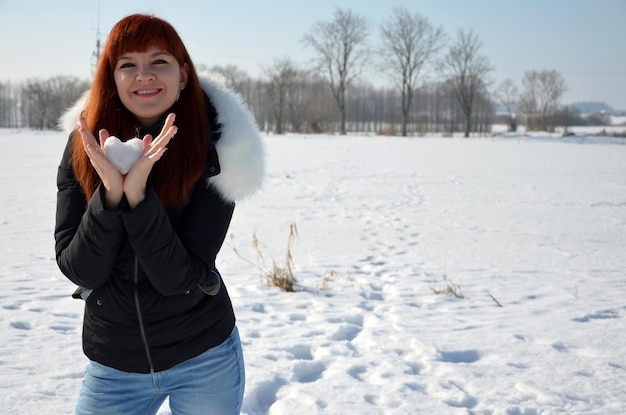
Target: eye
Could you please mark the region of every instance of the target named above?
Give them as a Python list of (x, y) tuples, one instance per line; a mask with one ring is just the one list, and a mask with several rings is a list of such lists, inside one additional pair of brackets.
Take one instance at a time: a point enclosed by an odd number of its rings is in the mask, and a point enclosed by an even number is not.
[(119, 65), (119, 68), (122, 69), (131, 68), (135, 66), (133, 63), (128, 62), (124, 62)]
[(168, 64), (168, 61), (164, 59), (157, 59), (152, 63), (156, 65)]

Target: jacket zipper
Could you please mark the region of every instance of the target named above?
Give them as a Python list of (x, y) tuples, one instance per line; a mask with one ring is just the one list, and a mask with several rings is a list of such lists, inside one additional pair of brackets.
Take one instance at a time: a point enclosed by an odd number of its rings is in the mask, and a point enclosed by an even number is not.
[(137, 257), (135, 255), (134, 266), (134, 297), (136, 309), (139, 325), (140, 331), (146, 354), (150, 369), (150, 373), (154, 374), (154, 368), (148, 343), (144, 325), (142, 313), (139, 300), (138, 285), (138, 268), (139, 266)]

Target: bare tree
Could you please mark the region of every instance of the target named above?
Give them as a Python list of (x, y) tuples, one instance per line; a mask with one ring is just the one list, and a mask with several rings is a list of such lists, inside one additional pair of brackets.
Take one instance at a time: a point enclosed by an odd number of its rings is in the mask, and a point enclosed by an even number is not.
[(271, 67), (263, 68), (263, 71), (268, 79), (267, 88), (268, 95), (272, 104), (274, 120), (274, 132), (277, 134), (282, 134), (285, 120), (285, 113), (287, 110), (287, 102), (297, 80), (298, 71), (291, 59), (287, 58), (277, 60)]
[(560, 100), (567, 89), (565, 81), (561, 74), (555, 70), (548, 70), (536, 71), (532, 70), (526, 72), (522, 82), (523, 88), (520, 97), (520, 108), (526, 118), (527, 127), (530, 129), (536, 129), (548, 131), (553, 129), (555, 118)]
[(0, 127), (19, 127), (19, 106), (16, 89), (10, 82), (4, 83), (0, 82)]
[(205, 65), (200, 65), (198, 70), (203, 71), (207, 70), (210, 72), (218, 74), (222, 76), (228, 86), (234, 89), (238, 92), (241, 93), (238, 89), (241, 84), (246, 82), (249, 78), (248, 73), (244, 70), (240, 69), (237, 65), (224, 65), (226, 66), (215, 65), (207, 69)]
[(475, 99), (480, 92), (486, 89), (488, 75), (492, 68), (487, 57), (479, 54), (482, 44), (474, 31), (465, 31), (461, 29), (458, 34), (457, 42), (452, 46), (447, 54), (437, 67), (445, 82), (449, 92), (460, 105), (464, 120), (464, 136), (468, 138), (472, 127), (472, 113)]
[[(309, 106), (309, 101), (316, 98), (309, 92), (312, 88), (312, 73), (306, 70), (296, 69), (293, 79), (287, 84), (286, 105), (287, 126), (288, 124), (290, 131), (299, 132), (306, 119), (306, 113), (305, 109)], [(328, 89), (324, 83), (322, 91), (329, 95)]]
[(72, 76), (55, 76), (45, 80), (35, 79), (26, 80), (22, 87), (21, 91), (23, 118), (27, 127), (38, 129), (54, 129), (58, 128), (58, 119), (66, 108), (72, 104), (90, 87), (88, 82)]
[(319, 133), (332, 131), (331, 125), (336, 124), (337, 118), (337, 112), (331, 110), (335, 101), (334, 96), (328, 87), (327, 80), (317, 73), (313, 73), (306, 77), (302, 82), (302, 89), (298, 105), (300, 116), (298, 119), (299, 131), (303, 133)]
[(513, 80), (507, 79), (500, 83), (495, 92), (496, 99), (505, 107), (509, 115), (509, 130), (515, 132), (517, 129), (517, 124), (515, 112), (519, 95), (518, 89)]
[(401, 93), (402, 112), (401, 117), (401, 130), (402, 136), (407, 136), (407, 124), (413, 98), (415, 95), (419, 79), (428, 63), (444, 44), (445, 36), (443, 28), (431, 25), (428, 19), (417, 14), (411, 14), (405, 7), (397, 7), (393, 9), (391, 18), (380, 26), (382, 45), (380, 52), (383, 70), (387, 72)]
[(251, 79), (247, 72), (236, 65), (224, 65), (226, 66), (215, 65), (208, 68), (204, 65), (199, 65), (197, 70), (203, 71), (207, 71), (221, 75), (224, 79), (227, 85), (243, 96), (245, 93), (246, 87), (251, 83)]
[(43, 82), (38, 79), (28, 79), (22, 87), (22, 97), (23, 103), (22, 108), (24, 112), (23, 117), (26, 121), (27, 127), (43, 130), (47, 124), (49, 118), (48, 113), (49, 108), (48, 104), (50, 100), (50, 92), (45, 87)]
[(474, 130), (481, 134), (488, 134), (491, 130), (491, 126), (495, 117), (495, 113), (493, 103), (487, 89), (480, 90), (474, 102), (474, 107), (472, 111), (472, 118), (473, 116), (472, 125), (474, 126)]
[(336, 8), (331, 21), (316, 23), (311, 31), (303, 36), (303, 43), (315, 50), (317, 67), (327, 78), (340, 112), (340, 134), (346, 135), (346, 92), (352, 80), (359, 75), (366, 63), (368, 56), (367, 41), (369, 24), (365, 18), (349, 10), (344, 10), (340, 8)]
[(261, 130), (268, 131), (272, 116), (271, 113), (271, 104), (267, 95), (267, 82), (262, 79), (256, 79), (248, 78), (250, 80), (241, 85), (242, 89), (240, 93), (246, 106), (248, 106)]

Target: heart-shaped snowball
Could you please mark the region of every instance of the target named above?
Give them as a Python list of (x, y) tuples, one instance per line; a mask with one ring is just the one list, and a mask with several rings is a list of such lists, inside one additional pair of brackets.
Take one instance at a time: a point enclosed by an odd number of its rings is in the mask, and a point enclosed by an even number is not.
[(130, 139), (124, 143), (114, 136), (110, 136), (105, 142), (104, 147), (104, 152), (108, 160), (117, 167), (121, 174), (126, 174), (133, 166), (141, 156), (143, 152), (142, 140), (138, 138)]

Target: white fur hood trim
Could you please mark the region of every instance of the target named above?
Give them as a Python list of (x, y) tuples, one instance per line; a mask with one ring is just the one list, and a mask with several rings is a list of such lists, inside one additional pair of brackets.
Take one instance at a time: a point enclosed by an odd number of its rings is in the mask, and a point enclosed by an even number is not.
[(243, 102), (240, 96), (226, 87), (224, 83), (206, 74), (202, 74), (199, 79), (203, 89), (216, 109), (218, 115), (217, 120), (222, 126), (221, 131), (221, 138), (217, 141), (216, 146), (221, 172), (217, 175), (210, 178), (210, 182), (226, 200), (231, 201), (241, 200), (254, 194), (262, 187), (265, 170), (265, 153), (262, 139), (253, 117)]
[[(262, 138), (252, 115), (239, 95), (227, 88), (224, 83), (219, 77), (204, 73), (199, 75), (201, 86), (216, 109), (218, 116), (217, 121), (222, 125), (220, 140), (215, 144), (220, 166), (220, 174), (209, 178), (209, 184), (215, 188), (226, 201), (233, 202), (244, 199), (253, 195), (260, 190), (263, 184), (265, 169), (265, 152)], [(76, 129), (78, 117), (83, 110), (88, 96), (89, 90), (69, 110), (64, 113), (59, 121), (60, 126), (68, 135)]]

